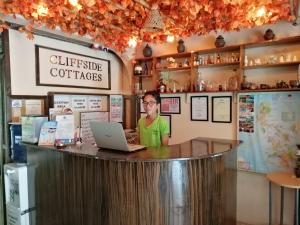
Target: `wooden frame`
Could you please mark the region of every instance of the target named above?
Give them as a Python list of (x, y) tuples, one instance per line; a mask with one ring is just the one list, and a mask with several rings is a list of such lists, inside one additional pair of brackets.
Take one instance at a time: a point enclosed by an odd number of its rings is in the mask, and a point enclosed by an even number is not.
[[(190, 99), (190, 106), (191, 111), (190, 113), (192, 122), (193, 121), (208, 121), (208, 117), (209, 111), (208, 105), (209, 103), (208, 96), (191, 96)], [(195, 102), (196, 101), (198, 102)], [(199, 107), (196, 107), (197, 106)], [(200, 108), (201, 107), (203, 108)]]
[[(179, 97), (161, 97), (160, 110), (161, 113), (164, 114), (181, 114), (181, 98)], [(177, 100), (178, 100), (178, 102), (174, 101)]]
[[(36, 86), (53, 86), (57, 87), (76, 88), (98, 89), (111, 90), (111, 69), (110, 60), (98, 58), (86, 55), (80, 54), (58, 49), (37, 45), (35, 45), (36, 74)], [(70, 69), (62, 69), (64, 68), (59, 69), (60, 67), (67, 66), (72, 68), (74, 63), (76, 63), (71, 60), (66, 62), (60, 62), (60, 58), (55, 65), (61, 66), (57, 68), (52, 66), (46, 74), (48, 75), (52, 73), (53, 77), (61, 78), (65, 77), (70, 80), (63, 80), (57, 81), (53, 83), (49, 83), (41, 81), (40, 54), (40, 49), (45, 49), (47, 50), (59, 52), (63, 54), (67, 54), (76, 56), (88, 58), (92, 60), (104, 61), (107, 65), (107, 74), (104, 74), (103, 68), (99, 66), (98, 70), (92, 69), (87, 70), (83, 65), (83, 60), (81, 60), (81, 64), (83, 69), (87, 71), (93, 71), (91, 72), (87, 72), (86, 75), (89, 73), (90, 77), (89, 78), (85, 77), (83, 78), (83, 82), (88, 81), (85, 86), (78, 85), (78, 79), (80, 79), (84, 72), (79, 70), (74, 71)], [(103, 79), (102, 75), (107, 75), (107, 86), (101, 87), (97, 87), (98, 84), (96, 82), (101, 82)], [(70, 71), (77, 72), (73, 76), (73, 80), (74, 84), (69, 85), (72, 80), (72, 76), (70, 76)], [(55, 69), (58, 70), (56, 76), (54, 76), (51, 71)], [(92, 79), (96, 84), (91, 85)], [(62, 75), (60, 71), (64, 71)], [(65, 73), (66, 70), (69, 73)], [(53, 54), (50, 58), (52, 59)], [(68, 58), (71, 59), (76, 59), (74, 58)], [(79, 61), (77, 66), (79, 66)], [(49, 60), (50, 62), (53, 60)], [(86, 61), (90, 63), (92, 62)], [(64, 84), (60, 84), (64, 82)], [(70, 65), (67, 64), (70, 63)], [(101, 65), (103, 64), (98, 64)]]
[(231, 123), (232, 121), (232, 96), (213, 96), (212, 99), (212, 122), (221, 123)]

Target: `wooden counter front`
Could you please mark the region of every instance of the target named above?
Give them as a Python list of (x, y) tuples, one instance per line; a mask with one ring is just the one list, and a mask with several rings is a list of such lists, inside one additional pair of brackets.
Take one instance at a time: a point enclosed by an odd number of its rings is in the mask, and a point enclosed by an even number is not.
[(100, 150), (90, 145), (74, 146), (61, 150), (26, 144), (28, 163), (36, 165), (36, 205), (37, 225), (207, 225), (236, 224), (236, 148), (240, 141), (232, 140), (197, 138), (181, 144), (158, 148), (152, 148), (131, 153), (125, 153), (117, 151)]

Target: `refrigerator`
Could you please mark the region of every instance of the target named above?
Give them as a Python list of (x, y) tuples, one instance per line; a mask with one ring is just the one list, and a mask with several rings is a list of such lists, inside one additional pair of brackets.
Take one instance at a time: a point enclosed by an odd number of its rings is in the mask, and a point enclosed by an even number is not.
[(35, 166), (22, 163), (10, 163), (4, 165), (4, 171), (5, 193), (6, 215), (7, 221), (7, 225), (36, 225), (36, 218), (35, 195), (35, 187), (34, 189), (35, 181)]

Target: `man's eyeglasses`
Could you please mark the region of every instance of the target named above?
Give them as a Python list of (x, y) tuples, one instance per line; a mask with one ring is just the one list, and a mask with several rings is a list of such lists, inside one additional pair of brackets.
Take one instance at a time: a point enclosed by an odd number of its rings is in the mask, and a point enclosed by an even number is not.
[(141, 103), (145, 106), (149, 105), (151, 107), (155, 105), (157, 103), (154, 101), (149, 101), (151, 102), (144, 101)]

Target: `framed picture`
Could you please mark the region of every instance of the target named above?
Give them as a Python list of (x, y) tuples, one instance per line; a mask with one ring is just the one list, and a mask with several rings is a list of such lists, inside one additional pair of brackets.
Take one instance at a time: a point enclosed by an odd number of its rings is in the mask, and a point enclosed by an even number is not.
[[(167, 115), (163, 114), (165, 115), (160, 115), (161, 117), (165, 119), (168, 123), (169, 125), (169, 130), (170, 128), (169, 133), (169, 137), (171, 137), (172, 125), (171, 127), (172, 123), (172, 122), (171, 118), (172, 119), (171, 115)], [(141, 113), (141, 118), (144, 117), (148, 116), (147, 115), (146, 113)]]
[(208, 121), (208, 96), (191, 96), (191, 120), (194, 121)]
[(159, 115), (166, 120), (168, 122), (169, 126), (169, 137), (171, 137), (172, 126), (170, 125), (172, 125), (171, 116), (172, 115)]
[(212, 97), (212, 122), (227, 123), (231, 123), (232, 119), (232, 97), (230, 96), (214, 96), (216, 97)]
[(161, 113), (172, 114), (180, 114), (181, 112), (180, 101), (180, 97), (161, 97), (160, 111)]
[(141, 113), (145, 113), (145, 110), (143, 106), (143, 98), (141, 98), (143, 97), (139, 98), (140, 112)]

